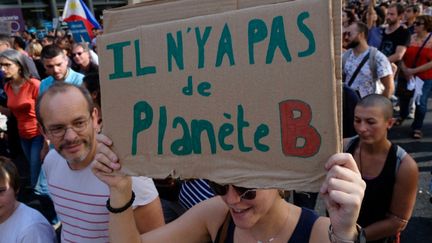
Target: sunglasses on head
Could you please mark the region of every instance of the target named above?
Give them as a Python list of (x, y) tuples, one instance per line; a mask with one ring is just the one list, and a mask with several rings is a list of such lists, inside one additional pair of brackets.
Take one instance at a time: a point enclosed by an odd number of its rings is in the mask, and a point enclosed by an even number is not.
[(418, 26), (423, 25), (425, 24), (423, 22), (416, 21), (415, 20), (414, 25)]
[[(241, 199), (250, 200), (251, 200), (255, 199), (256, 195), (256, 189), (252, 189), (248, 188), (240, 187), (232, 185), (232, 186)], [(226, 195), (229, 189), (229, 185), (221, 185), (211, 181), (208, 181), (208, 183), (210, 187), (216, 195), (218, 195), (222, 196)]]

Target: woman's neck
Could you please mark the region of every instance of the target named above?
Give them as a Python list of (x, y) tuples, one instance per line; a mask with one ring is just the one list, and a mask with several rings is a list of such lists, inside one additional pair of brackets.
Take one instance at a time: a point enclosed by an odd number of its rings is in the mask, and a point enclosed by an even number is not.
[(25, 81), (26, 80), (22, 77), (18, 75), (18, 76), (11, 79), (11, 84), (18, 87), (22, 85)]
[(378, 142), (372, 144), (362, 143), (360, 140), (360, 145), (363, 151), (364, 151), (370, 154), (377, 154), (383, 152), (387, 152), (391, 145), (391, 142), (387, 139), (386, 138)]
[(265, 216), (258, 221), (253, 227), (247, 230), (250, 235), (257, 241), (266, 242), (272, 241), (274, 239), (281, 237), (286, 230), (286, 227), (289, 223), (291, 217), (293, 217), (292, 212), (292, 207), (282, 199), (277, 198), (274, 205)]

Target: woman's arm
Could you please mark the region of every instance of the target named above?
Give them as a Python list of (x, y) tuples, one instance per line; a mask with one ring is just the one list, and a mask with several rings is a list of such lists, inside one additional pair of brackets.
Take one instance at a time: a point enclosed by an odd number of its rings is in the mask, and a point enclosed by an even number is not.
[(372, 224), (365, 228), (367, 240), (374, 240), (386, 237), (392, 236), (405, 229), (407, 223), (411, 216), (414, 206), (416, 198), (418, 178), (418, 168), (416, 163), (412, 157), (407, 155), (402, 159), (399, 170), (397, 173), (393, 191), (393, 195), (389, 211), (388, 217), (385, 219)]
[[(199, 204), (188, 211), (178, 219), (171, 223), (144, 234), (140, 236), (136, 226), (133, 210), (130, 206), (126, 211), (119, 213), (110, 213), (109, 232), (110, 238), (110, 242), (117, 243), (132, 242), (177, 242), (181, 243), (206, 242), (215, 236), (218, 228), (222, 223), (228, 211), (227, 207), (223, 202), (220, 197), (215, 197)], [(107, 137), (98, 133), (98, 140), (97, 153), (93, 162), (92, 168), (93, 172), (98, 178), (109, 186), (110, 190), (110, 205), (114, 208), (121, 208), (130, 201), (132, 194), (131, 178), (120, 173), (121, 165), (116, 154), (110, 148), (112, 141)]]
[[(332, 156), (325, 165), (326, 170), (328, 170), (326, 178), (320, 190), (326, 204), (334, 234), (337, 238), (349, 241), (357, 238), (358, 234), (356, 224), (366, 186), (357, 167), (356, 163), (351, 155), (346, 153), (341, 153)], [(329, 242), (328, 235), (329, 224), (328, 220), (320, 218), (314, 225), (311, 237), (311, 242)]]

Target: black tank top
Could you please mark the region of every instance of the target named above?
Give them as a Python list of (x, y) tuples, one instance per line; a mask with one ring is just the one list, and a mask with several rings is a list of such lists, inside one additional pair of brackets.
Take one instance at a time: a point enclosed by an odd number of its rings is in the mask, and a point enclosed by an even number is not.
[[(377, 177), (368, 179), (362, 176), (367, 185), (361, 207), (360, 213), (357, 222), (360, 226), (365, 227), (375, 222), (385, 219), (390, 208), (396, 176), (396, 169), (398, 158), (397, 154), (398, 146), (393, 144), (392, 144), (390, 148), (383, 168), (381, 172)], [(354, 141), (353, 140), (346, 152), (351, 153), (354, 157), (354, 152), (357, 147), (360, 139), (357, 136)], [(385, 242), (385, 239), (374, 241), (369, 242)]]
[[(302, 208), (301, 214), (298, 222), (288, 243), (308, 243), (313, 226), (315, 222), (319, 217), (316, 212), (306, 208)], [(229, 215), (229, 222), (227, 234), (224, 243), (233, 243), (235, 227), (235, 225), (231, 217)], [(221, 226), (218, 231), (216, 238), (214, 242), (216, 243), (220, 241), (222, 226)]]

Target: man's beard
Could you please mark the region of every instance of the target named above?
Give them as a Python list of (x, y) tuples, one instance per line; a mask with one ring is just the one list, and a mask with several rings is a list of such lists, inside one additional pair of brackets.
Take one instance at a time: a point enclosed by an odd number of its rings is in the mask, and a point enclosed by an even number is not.
[(356, 40), (355, 40), (351, 41), (351, 42), (347, 44), (347, 49), (352, 49), (357, 47), (360, 43), (360, 41)]

